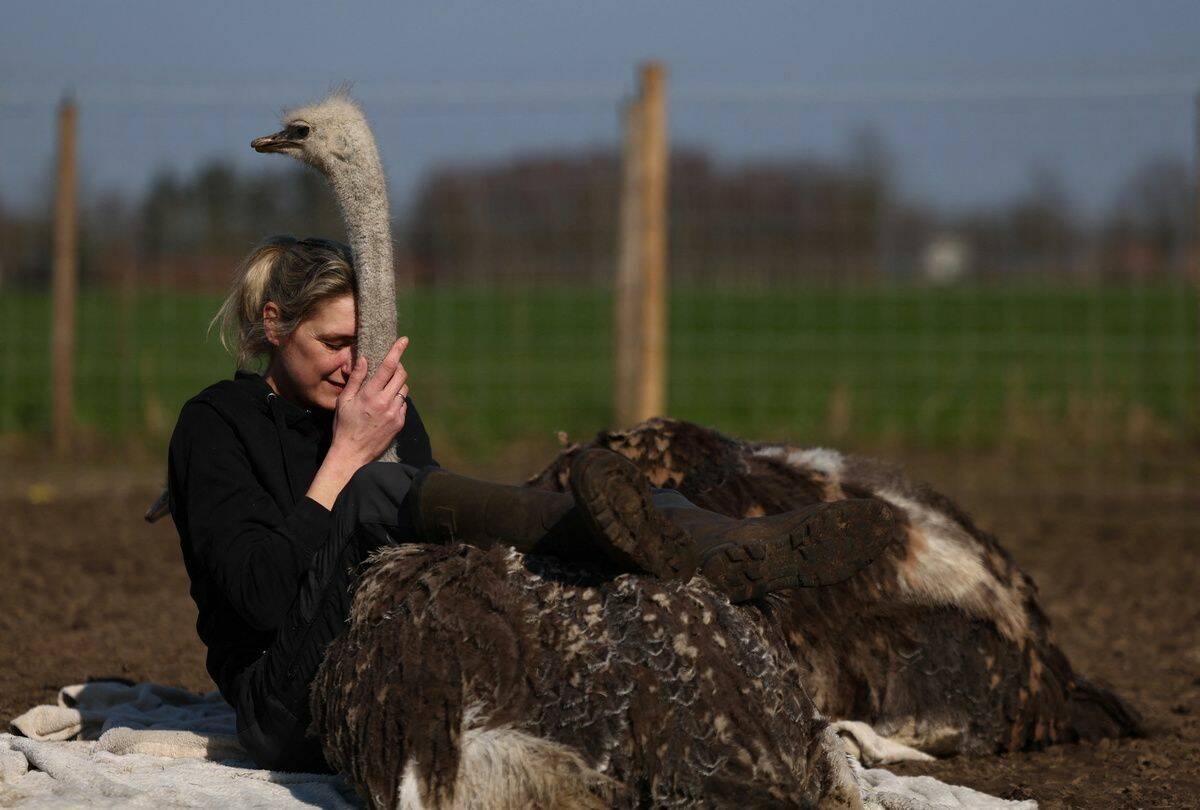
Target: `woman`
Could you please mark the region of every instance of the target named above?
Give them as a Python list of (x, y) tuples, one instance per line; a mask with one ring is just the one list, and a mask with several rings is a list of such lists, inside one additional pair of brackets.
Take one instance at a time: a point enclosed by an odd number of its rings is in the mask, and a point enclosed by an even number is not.
[[(232, 340), (240, 370), (265, 357), (263, 375), (242, 371), (207, 388), (184, 404), (169, 447), (169, 484), (171, 507), (198, 612), (197, 631), (208, 649), (207, 670), (236, 711), (238, 737), (257, 764), (270, 769), (328, 771), (318, 741), (308, 736), (308, 689), (327, 646), (343, 631), (359, 566), (369, 553), (391, 542), (464, 543), (487, 548), (501, 543), (527, 553), (551, 554), (663, 577), (688, 577), (700, 571), (737, 602), (782, 588), (819, 585), (846, 578), (875, 558), (896, 530), (886, 506), (876, 500), (841, 501), (783, 515), (739, 521), (700, 509), (672, 490), (650, 490), (635, 467), (620, 455), (602, 450), (585, 451), (572, 464), (571, 495), (476, 481), (441, 470), (433, 459), (429, 439), (412, 400), (402, 359), (409, 339), (398, 339), (377, 372), (368, 378), (364, 358), (355, 356), (355, 282), (349, 248), (329, 240), (273, 237), (256, 248), (243, 263), (233, 290), (214, 320)], [(370, 463), (394, 442), (400, 463)]]

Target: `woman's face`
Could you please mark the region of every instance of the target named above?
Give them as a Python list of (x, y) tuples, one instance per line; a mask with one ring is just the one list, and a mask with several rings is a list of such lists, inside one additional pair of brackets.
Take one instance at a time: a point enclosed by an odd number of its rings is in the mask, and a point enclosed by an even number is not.
[(280, 338), (273, 334), (272, 321), (277, 321), (279, 309), (272, 301), (264, 305), (264, 318), (268, 339), (275, 347), (266, 375), (268, 381), (280, 395), (299, 404), (332, 410), (349, 377), (353, 365), (356, 334), (356, 314), (354, 296), (346, 295), (326, 300), (288, 336)]

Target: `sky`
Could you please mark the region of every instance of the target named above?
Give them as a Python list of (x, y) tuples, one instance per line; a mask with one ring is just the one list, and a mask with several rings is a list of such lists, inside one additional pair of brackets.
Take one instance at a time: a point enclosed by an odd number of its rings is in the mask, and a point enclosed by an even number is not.
[(7, 0), (0, 38), (0, 201), (21, 207), (45, 204), (53, 156), (54, 106), (68, 88), (80, 100), (82, 173), (87, 192), (140, 190), (157, 170), (183, 172), (219, 156), (248, 168), (281, 165), (248, 149), (249, 139), (274, 130), (281, 108), (314, 99), (338, 83), (350, 81), (375, 125), (399, 208), (424, 173), (447, 162), (501, 159), (535, 150), (616, 145), (619, 101), (633, 89), (635, 66), (647, 57), (663, 61), (669, 72), (669, 120), (673, 142), (706, 148), (723, 161), (845, 155), (854, 133), (869, 126), (885, 139), (904, 194), (950, 210), (1000, 203), (1028, 188), (1034, 167), (1054, 172), (1085, 213), (1102, 211), (1133, 168), (1154, 154), (1193, 158), (1194, 96), (1200, 84), (1200, 2), (931, 2), (596, 2), (269, 2), (68, 2)]

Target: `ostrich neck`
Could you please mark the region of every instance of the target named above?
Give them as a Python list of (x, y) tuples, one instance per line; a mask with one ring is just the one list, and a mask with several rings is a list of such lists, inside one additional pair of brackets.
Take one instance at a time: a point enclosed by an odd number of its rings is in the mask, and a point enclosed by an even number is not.
[(377, 155), (372, 154), (365, 159), (343, 164), (328, 173), (344, 222), (356, 269), (358, 293), (358, 351), (366, 358), (372, 371), (379, 365), (396, 338), (397, 323), (391, 231), (385, 179)]

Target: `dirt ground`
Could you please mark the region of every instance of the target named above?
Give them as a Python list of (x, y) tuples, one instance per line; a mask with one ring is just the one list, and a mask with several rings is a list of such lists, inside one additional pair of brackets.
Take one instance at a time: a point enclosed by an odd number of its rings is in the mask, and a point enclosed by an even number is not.
[[(961, 758), (899, 769), (909, 773), (926, 773), (1005, 797), (1037, 799), (1045, 807), (1200, 807), (1200, 509), (1191, 494), (1170, 504), (1130, 510), (1127, 495), (1114, 493), (1112, 510), (1091, 500), (1051, 504), (1024, 500), (964, 499), (983, 525), (996, 533), (1038, 583), (1059, 640), (1079, 672), (1111, 684), (1143, 713), (1150, 732), (1147, 739), (1061, 746), (1045, 751), (1002, 756)], [(154, 495), (159, 463), (149, 457), (117, 468), (101, 460), (71, 469), (38, 469), (15, 476), (11, 465), (0, 471), (0, 568), (6, 579), (0, 590), (0, 717), (9, 718), (38, 703), (52, 701), (59, 686), (110, 675), (173, 684), (200, 691), (214, 688), (204, 669), (204, 652), (194, 633), (195, 610), (189, 596), (175, 531), (169, 520), (148, 527), (140, 516)]]

